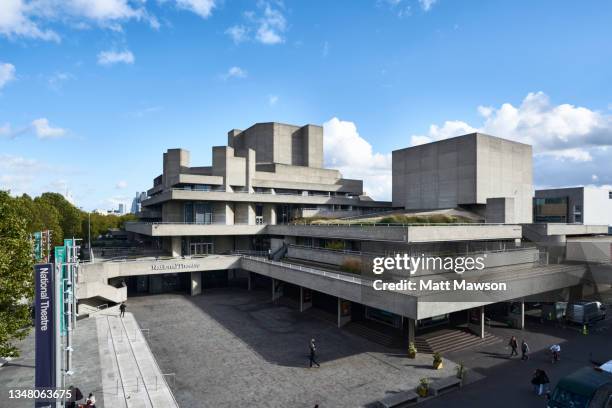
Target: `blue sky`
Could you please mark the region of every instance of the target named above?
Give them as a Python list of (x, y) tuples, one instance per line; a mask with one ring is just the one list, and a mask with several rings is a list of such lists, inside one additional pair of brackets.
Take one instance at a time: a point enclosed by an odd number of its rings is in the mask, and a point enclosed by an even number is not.
[(43, 191), (69, 192), (76, 204), (87, 209), (116, 207), (117, 202), (129, 202), (136, 191), (146, 190), (161, 171), (161, 155), (167, 148), (182, 147), (191, 151), (193, 165), (209, 165), (212, 145), (225, 145), (228, 130), (266, 121), (324, 124), (326, 164), (340, 169), (346, 177), (364, 178), (366, 190), (377, 199), (390, 199), (390, 152), (395, 149), (478, 130), (534, 145), (534, 181), (537, 186), (575, 185), (579, 184), (612, 185), (612, 3), (605, 1), (472, 1), (430, 0), (316, 1), (148, 0), (5, 0), (0, 3), (0, 187), (36, 195)]

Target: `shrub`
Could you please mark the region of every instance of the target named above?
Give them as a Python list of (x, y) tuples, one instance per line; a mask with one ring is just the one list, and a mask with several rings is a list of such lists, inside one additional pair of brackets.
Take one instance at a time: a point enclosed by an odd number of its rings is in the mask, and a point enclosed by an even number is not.
[(346, 272), (360, 274), (361, 272), (361, 265), (362, 267), (361, 261), (353, 259), (348, 259), (343, 262), (341, 266), (341, 270)]

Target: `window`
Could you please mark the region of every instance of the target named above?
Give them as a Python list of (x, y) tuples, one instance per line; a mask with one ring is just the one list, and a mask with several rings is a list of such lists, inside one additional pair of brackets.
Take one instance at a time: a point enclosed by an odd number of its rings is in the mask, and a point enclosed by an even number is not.
[(553, 198), (534, 198), (533, 208), (534, 212), (534, 222), (543, 222), (564, 223), (568, 222), (569, 209), (568, 202), (568, 197), (555, 197)]
[(573, 210), (574, 218), (574, 222), (577, 223), (582, 223), (582, 218), (583, 220), (582, 213), (582, 206), (580, 205), (574, 205), (574, 212)]
[(609, 191), (609, 199), (612, 199), (612, 191)]

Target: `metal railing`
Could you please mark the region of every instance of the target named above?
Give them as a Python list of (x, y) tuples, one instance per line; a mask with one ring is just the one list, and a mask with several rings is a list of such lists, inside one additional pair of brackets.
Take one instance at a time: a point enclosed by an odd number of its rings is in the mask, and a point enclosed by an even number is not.
[(340, 280), (361, 285), (371, 284), (372, 280), (361, 277), (357, 278), (348, 274), (344, 274), (306, 267), (298, 264), (293, 264), (280, 261), (273, 261), (265, 258), (242, 255), (243, 258), (255, 261), (269, 264), (290, 269), (313, 274), (316, 275)]
[(364, 222), (360, 223), (356, 222), (338, 223), (317, 223), (302, 221), (296, 221), (277, 225), (311, 226), (314, 227), (395, 227), (428, 226), (464, 227), (469, 226), (518, 226), (518, 224), (490, 223), (390, 223)]

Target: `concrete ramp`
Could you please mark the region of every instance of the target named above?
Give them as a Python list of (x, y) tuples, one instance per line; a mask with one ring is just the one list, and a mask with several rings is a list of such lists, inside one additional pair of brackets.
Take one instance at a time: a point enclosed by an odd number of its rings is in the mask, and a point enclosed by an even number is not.
[(106, 406), (130, 408), (144, 408), (179, 407), (166, 380), (167, 376), (163, 375), (147, 343), (145, 336), (131, 313), (126, 313), (124, 318), (119, 318), (119, 310), (115, 307), (102, 312), (96, 315), (96, 321), (102, 370), (104, 400)]

